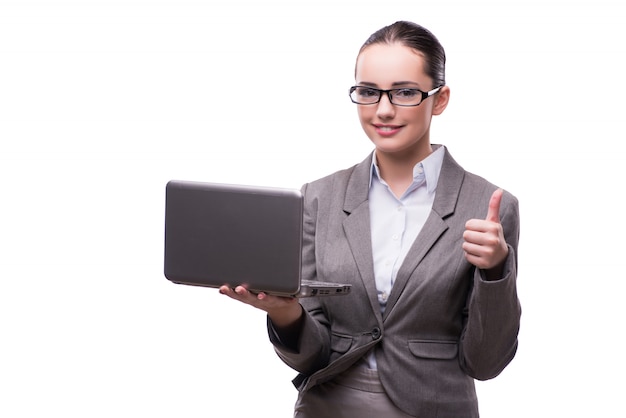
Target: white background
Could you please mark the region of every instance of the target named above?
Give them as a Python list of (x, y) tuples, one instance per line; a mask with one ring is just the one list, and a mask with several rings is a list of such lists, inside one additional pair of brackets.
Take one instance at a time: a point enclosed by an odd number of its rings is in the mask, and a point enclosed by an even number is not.
[(432, 142), (445, 143), (460, 164), (509, 190), (520, 199), (521, 223), (519, 293), (524, 309), (518, 356), (496, 380), (477, 383), (483, 418), (581, 416), (624, 417), (624, 243), (623, 203), (625, 48), (624, 15), (617, 2), (601, 1), (254, 1), (0, 1), (0, 417), (133, 417), (137, 416), (194, 417), (290, 416), (296, 393), (289, 380), (296, 374), (277, 359), (267, 338), (264, 314), (220, 296), (216, 290), (174, 285), (162, 276), (164, 185), (170, 178), (293, 187), (361, 161), (371, 149), (347, 95), (358, 49), (372, 31), (400, 19), (415, 21), (434, 31), (447, 50), (451, 103), (444, 114), (433, 119)]

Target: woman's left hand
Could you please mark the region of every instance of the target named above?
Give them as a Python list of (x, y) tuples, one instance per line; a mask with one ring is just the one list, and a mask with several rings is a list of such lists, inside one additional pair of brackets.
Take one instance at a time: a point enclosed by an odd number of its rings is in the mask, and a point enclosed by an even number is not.
[(489, 204), (488, 213), (485, 220), (479, 219), (472, 219), (466, 222), (466, 229), (463, 235), (464, 241), (462, 246), (467, 260), (472, 264), (481, 269), (486, 270), (494, 277), (499, 278), (501, 273), (502, 266), (508, 254), (508, 247), (504, 237), (502, 226), (500, 222), (499, 213), (500, 205), (503, 193), (503, 189), (497, 189), (492, 195)]

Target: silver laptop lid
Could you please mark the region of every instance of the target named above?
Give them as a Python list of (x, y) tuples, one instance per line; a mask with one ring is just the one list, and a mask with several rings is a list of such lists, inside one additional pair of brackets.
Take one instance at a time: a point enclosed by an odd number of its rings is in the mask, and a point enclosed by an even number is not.
[(247, 285), (250, 290), (282, 295), (296, 295), (300, 289), (303, 199), (299, 190), (280, 188), (172, 180), (166, 186), (164, 273), (167, 279), (176, 283), (201, 286), (216, 287), (227, 284), (232, 287), (242, 284)]

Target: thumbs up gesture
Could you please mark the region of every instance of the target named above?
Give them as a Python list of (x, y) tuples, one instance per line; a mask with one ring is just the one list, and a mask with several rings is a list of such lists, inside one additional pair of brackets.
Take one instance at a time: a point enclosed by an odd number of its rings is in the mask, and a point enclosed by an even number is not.
[(503, 189), (497, 189), (492, 195), (489, 204), (488, 212), (485, 220), (477, 219), (472, 219), (466, 222), (466, 228), (463, 235), (464, 241), (462, 245), (466, 258), (470, 263), (483, 270), (493, 270), (493, 277), (498, 279), (501, 272), (502, 265), (508, 254), (508, 248), (505, 240), (499, 215), (500, 205), (503, 194)]

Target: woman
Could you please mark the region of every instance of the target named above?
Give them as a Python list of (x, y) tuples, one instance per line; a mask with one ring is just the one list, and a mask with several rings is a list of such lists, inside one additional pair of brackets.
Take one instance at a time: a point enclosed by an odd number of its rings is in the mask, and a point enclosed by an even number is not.
[(516, 291), (517, 249), (519, 233), (518, 199), (459, 166), (444, 146), (430, 143), (431, 116), (442, 114), (448, 104), (450, 89), (445, 84), (445, 52), (435, 36), (420, 25), (399, 21), (376, 32), (362, 46), (356, 61), (355, 86), (350, 89), (350, 98), (356, 104), (361, 125), (376, 149), (363, 162), (303, 186), (305, 199), (303, 269), (304, 278), (352, 283), (352, 291), (348, 296), (296, 299), (249, 293), (244, 287), (222, 287), (219, 292), (268, 312), (269, 337), (282, 360), (300, 373), (293, 381), (299, 391), (294, 417), (478, 417), (474, 379), (489, 379), (498, 375), (515, 355), (521, 310)]

